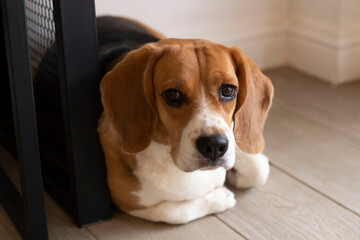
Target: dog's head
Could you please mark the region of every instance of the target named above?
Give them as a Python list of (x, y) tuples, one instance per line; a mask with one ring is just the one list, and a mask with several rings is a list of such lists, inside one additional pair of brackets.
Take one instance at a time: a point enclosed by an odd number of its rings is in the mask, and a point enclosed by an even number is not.
[(165, 39), (158, 42), (145, 45), (139, 49), (132, 51), (121, 61), (116, 65), (112, 71), (106, 74), (101, 83), (102, 100), (105, 111), (119, 135), (123, 151), (129, 153), (137, 153), (147, 148), (152, 140), (170, 146), (170, 151), (175, 164), (179, 169), (189, 172), (200, 169), (211, 169), (221, 166), (228, 170), (233, 166), (235, 158), (235, 143), (243, 151), (249, 153), (257, 153), (263, 150), (264, 142), (262, 132), (267, 112), (270, 106), (273, 93), (273, 88), (269, 79), (263, 75), (251, 59), (244, 55), (239, 48), (230, 48), (204, 40), (193, 40)]

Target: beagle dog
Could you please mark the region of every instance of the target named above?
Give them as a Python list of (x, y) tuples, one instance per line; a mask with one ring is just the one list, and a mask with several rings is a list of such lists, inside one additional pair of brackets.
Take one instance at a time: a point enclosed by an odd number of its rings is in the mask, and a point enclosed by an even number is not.
[(236, 188), (245, 188), (264, 184), (269, 174), (268, 158), (261, 153), (264, 147), (263, 126), (273, 97), (273, 87), (269, 78), (263, 75), (253, 61), (237, 47), (230, 48), (210, 41), (198, 39), (178, 39), (166, 38), (143, 24), (128, 19), (112, 17), (101, 17), (97, 19), (99, 39), (99, 50), (102, 68), (106, 75), (102, 78), (100, 86), (104, 111), (99, 121), (98, 130), (105, 157), (107, 169), (107, 179), (113, 203), (120, 209), (134, 216), (153, 221), (174, 224), (182, 224), (207, 215), (224, 211), (234, 206), (236, 202), (234, 194), (224, 186), (225, 179)]

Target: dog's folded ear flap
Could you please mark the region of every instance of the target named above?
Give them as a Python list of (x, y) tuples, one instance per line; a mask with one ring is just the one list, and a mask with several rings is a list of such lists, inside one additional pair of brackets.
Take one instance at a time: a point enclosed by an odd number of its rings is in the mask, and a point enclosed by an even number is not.
[(264, 147), (263, 127), (267, 116), (268, 111), (271, 105), (274, 90), (270, 79), (263, 75), (254, 62), (248, 57), (238, 48), (235, 47), (231, 49), (231, 54), (234, 60), (237, 76), (239, 83), (239, 89), (234, 116), (234, 132), (236, 143), (241, 150), (247, 153), (251, 153), (252, 154), (261, 152)]
[(102, 102), (104, 107), (104, 111), (109, 117), (113, 126), (118, 133), (121, 141), (122, 150), (128, 153), (136, 153), (141, 151), (148, 147), (151, 141), (154, 131), (157, 119), (157, 111), (154, 97), (153, 78), (153, 70), (157, 61), (160, 56), (159, 50), (152, 44), (148, 44), (138, 49), (132, 51), (109, 72), (103, 77), (100, 88), (102, 96)]

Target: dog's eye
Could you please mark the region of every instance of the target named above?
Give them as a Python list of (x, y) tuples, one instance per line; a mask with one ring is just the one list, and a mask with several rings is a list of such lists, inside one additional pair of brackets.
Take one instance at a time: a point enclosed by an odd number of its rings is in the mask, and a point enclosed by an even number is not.
[(186, 101), (186, 99), (184, 95), (179, 91), (175, 89), (166, 89), (162, 94), (162, 96), (167, 104), (173, 107), (181, 107)]
[(237, 87), (233, 85), (227, 84), (223, 84), (219, 89), (220, 100), (226, 101), (230, 101), (234, 99), (236, 95), (237, 89)]

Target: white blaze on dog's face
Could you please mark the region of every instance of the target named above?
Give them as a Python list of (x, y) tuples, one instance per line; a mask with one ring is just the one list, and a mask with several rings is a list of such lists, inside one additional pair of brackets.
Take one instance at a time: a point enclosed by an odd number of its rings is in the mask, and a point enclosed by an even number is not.
[(153, 139), (161, 143), (171, 146), (171, 154), (175, 164), (180, 169), (188, 172), (200, 169), (204, 170), (222, 167), (229, 169), (234, 165), (235, 157), (235, 142), (232, 123), (238, 93), (241, 87), (237, 78), (233, 61), (226, 47), (214, 43), (208, 44), (199, 41), (198, 44), (179, 45), (166, 49), (154, 68), (153, 80), (155, 99), (158, 117), (156, 128)]

